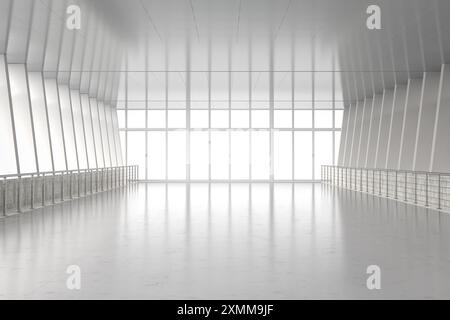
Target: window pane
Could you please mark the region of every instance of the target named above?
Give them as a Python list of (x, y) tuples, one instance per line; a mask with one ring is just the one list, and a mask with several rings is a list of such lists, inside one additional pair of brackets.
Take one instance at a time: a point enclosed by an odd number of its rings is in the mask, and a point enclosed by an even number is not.
[(312, 128), (312, 110), (295, 110), (294, 113), (294, 127), (297, 128)]
[(52, 171), (52, 164), (50, 144), (45, 101), (45, 98), (43, 90), (43, 85), (41, 73), (37, 72), (30, 72), (29, 75), (30, 95), (34, 122), (36, 143), (38, 156), (39, 168), (41, 172), (45, 172)]
[(267, 110), (252, 110), (252, 128), (269, 128), (270, 125), (269, 120), (269, 111)]
[(213, 131), (211, 133), (211, 179), (228, 179), (229, 166), (229, 162), (228, 147), (229, 146), (228, 133), (227, 132)]
[(343, 118), (343, 110), (335, 110), (335, 128), (339, 128), (338, 129), (342, 128)]
[[(186, 90), (185, 83), (185, 74), (181, 72), (168, 72), (168, 97), (169, 101), (168, 106), (170, 108), (176, 108), (185, 107)], [(170, 115), (169, 120), (170, 122)]]
[(191, 75), (191, 107), (203, 107), (206, 101), (207, 105), (208, 97), (208, 72), (192, 72)]
[(145, 132), (137, 131), (129, 131), (128, 134), (128, 165), (139, 165), (139, 179), (145, 179)]
[(103, 153), (105, 161), (105, 167), (107, 167), (111, 166), (111, 160), (110, 156), (111, 156), (109, 145), (109, 134), (107, 130), (106, 115), (105, 107), (103, 102), (99, 102), (98, 105), (99, 116), (100, 120), (100, 124), (102, 139)]
[(165, 128), (166, 126), (166, 119), (165, 110), (149, 110), (148, 113), (148, 128), (153, 128), (151, 129), (158, 128)]
[(252, 72), (252, 99), (253, 97), (252, 106), (255, 108), (267, 108), (269, 104), (269, 94), (270, 90), (269, 85), (269, 72)]
[(118, 119), (119, 127), (120, 129), (125, 128), (125, 110), (117, 110)]
[(231, 113), (231, 128), (249, 128), (249, 111), (245, 110), (232, 110)]
[(94, 143), (94, 134), (92, 125), (93, 125), (90, 109), (90, 103), (89, 98), (87, 94), (81, 94), (81, 101), (82, 111), (84, 119), (86, 135), (87, 153), (88, 158), (89, 168), (95, 168), (97, 165), (96, 161), (96, 157)]
[(125, 153), (126, 151), (126, 135), (124, 131), (122, 131), (118, 134), (120, 135), (120, 140), (122, 148), (122, 159), (126, 160), (124, 161), (126, 162), (122, 164), (126, 165), (124, 164), (128, 165)]
[(274, 133), (274, 179), (292, 179), (292, 132), (286, 132), (278, 131)]
[[(331, 102), (332, 100), (333, 95), (332, 72), (316, 72), (314, 75), (315, 82), (314, 91), (316, 103), (319, 102), (319, 104), (322, 102)], [(331, 103), (327, 104), (331, 105)]]
[(274, 127), (277, 128), (292, 128), (292, 111), (290, 110), (275, 110), (274, 113)]
[(224, 101), (228, 99), (229, 85), (229, 81), (228, 74), (224, 72), (212, 72), (211, 75), (211, 99), (214, 101)]
[(186, 128), (186, 111), (184, 110), (169, 110), (168, 113), (168, 128)]
[(340, 147), (341, 133), (340, 131), (336, 131), (335, 134), (335, 160), (334, 164), (336, 165), (338, 164), (339, 152)]
[(77, 150), (79, 162), (79, 169), (87, 169), (87, 157), (86, 150), (85, 145), (86, 147), (84, 136), (84, 125), (79, 92), (71, 89), (71, 94), (73, 114), (74, 121), (76, 142), (77, 146)]
[(14, 118), (18, 151), (20, 163), (20, 169), (22, 173), (29, 173), (36, 172), (36, 161), (34, 152), (34, 148), (30, 107), (28, 97), (25, 68), (24, 65), (18, 64), (9, 64), (9, 72), (11, 88), (11, 95), (13, 107), (13, 114)]
[(190, 118), (191, 124), (191, 128), (208, 128), (208, 121), (209, 123), (208, 114), (208, 110), (191, 110), (191, 120)]
[(143, 110), (128, 110), (128, 128), (138, 128), (140, 129), (145, 128), (145, 111)]
[(332, 128), (333, 124), (332, 113), (334, 111), (328, 110), (316, 110), (315, 113), (315, 127), (318, 128)]
[(274, 90), (275, 108), (291, 108), (292, 104), (292, 91), (291, 72), (275, 72), (274, 75)]
[(109, 144), (110, 153), (111, 161), (111, 166), (117, 166), (116, 147), (116, 145), (114, 135), (114, 130), (112, 116), (112, 107), (108, 105), (105, 105), (105, 112), (107, 127), (108, 138)]
[(332, 154), (332, 146), (333, 140), (332, 132), (320, 131), (315, 133), (315, 152), (314, 150), (315, 158), (315, 172), (314, 179), (321, 179), (321, 165), (331, 165), (333, 161)]
[(249, 179), (249, 132), (240, 131), (238, 132), (231, 132), (231, 179)]
[(295, 131), (294, 134), (294, 146), (295, 154), (294, 166), (295, 174), (294, 179), (299, 180), (312, 180), (312, 132), (304, 131)]
[(112, 117), (114, 132), (114, 137), (116, 149), (117, 164), (118, 166), (122, 166), (123, 165), (122, 150), (121, 141), (119, 135), (118, 124), (117, 113), (116, 111), (113, 107), (111, 111), (112, 113)]
[(64, 139), (66, 151), (68, 170), (74, 170), (78, 168), (77, 161), (77, 156), (73, 124), (69, 87), (66, 85), (59, 85), (59, 90), (61, 107), (61, 111), (63, 127)]
[(214, 128), (228, 128), (229, 126), (229, 120), (228, 122), (229, 116), (229, 111), (227, 110), (212, 110), (211, 113), (211, 127)]
[(265, 131), (255, 131), (251, 133), (252, 135), (251, 155), (252, 163), (251, 167), (252, 171), (252, 179), (259, 180), (269, 179), (270, 167), (270, 157), (269, 136), (269, 132)]
[(165, 179), (166, 166), (165, 151), (166, 145), (166, 141), (165, 132), (149, 132), (148, 135), (148, 179), (155, 179), (153, 180)]
[(17, 173), (14, 144), (10, 110), (7, 81), (4, 60), (4, 56), (0, 54), (0, 150), (2, 150), (0, 153), (0, 174), (10, 174)]
[(98, 109), (97, 100), (93, 98), (90, 98), (90, 103), (91, 113), (93, 125), (94, 139), (96, 152), (97, 164), (99, 168), (101, 168), (105, 166), (105, 164), (103, 154), (102, 138), (101, 136), (100, 121)]
[(186, 133), (177, 131), (175, 132), (169, 132), (168, 135), (168, 179), (186, 179)]
[(55, 170), (66, 170), (65, 158), (64, 151), (64, 144), (63, 140), (60, 113), (59, 100), (58, 98), (56, 80), (54, 79), (44, 79), (45, 85), (47, 101), (48, 113), (50, 127), (50, 131), (52, 146)]
[(208, 147), (209, 143), (208, 136), (208, 132), (191, 132), (191, 149), (190, 156), (191, 158), (190, 163), (191, 175), (191, 179), (208, 179), (209, 164), (208, 163)]
[(309, 72), (295, 72), (295, 100), (296, 100), (295, 104), (296, 108), (300, 107), (301, 108), (305, 105), (311, 105), (312, 99), (312, 74)]

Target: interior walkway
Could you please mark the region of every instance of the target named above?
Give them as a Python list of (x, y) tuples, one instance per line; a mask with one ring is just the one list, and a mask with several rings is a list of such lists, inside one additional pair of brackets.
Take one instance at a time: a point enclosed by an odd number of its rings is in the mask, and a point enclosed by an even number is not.
[[(251, 184), (223, 184), (140, 184), (18, 215), (0, 219), (0, 299), (10, 298), (77, 299), (86, 298), (223, 299), (382, 298), (450, 298), (450, 215), (372, 196), (315, 184)], [(366, 289), (366, 266), (375, 264), (381, 267), (381, 290)], [(66, 285), (66, 267), (77, 264), (81, 269), (81, 290), (67, 290)]]

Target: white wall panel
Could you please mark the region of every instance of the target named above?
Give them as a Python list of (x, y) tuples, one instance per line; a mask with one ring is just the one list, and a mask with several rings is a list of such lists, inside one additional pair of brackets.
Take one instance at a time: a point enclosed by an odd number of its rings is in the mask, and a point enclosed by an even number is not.
[(378, 136), (377, 149), (377, 153), (375, 168), (385, 168), (386, 164), (387, 152), (389, 136), (389, 131), (391, 120), (392, 110), (394, 101), (395, 91), (396, 90), (388, 89), (384, 91), (384, 96), (380, 118), (380, 127)]
[(90, 107), (93, 126), (94, 137), (95, 145), (96, 159), (97, 157), (97, 164), (99, 168), (105, 167), (105, 160), (103, 154), (103, 146), (102, 135), (100, 126), (100, 122), (97, 99), (93, 98), (90, 98)]
[(77, 149), (74, 131), (72, 109), (70, 97), (70, 93), (68, 85), (59, 85), (59, 94), (61, 110), (62, 122), (64, 139), (66, 148), (66, 154), (67, 160), (68, 170), (74, 170), (78, 169), (78, 164)]
[[(14, 138), (11, 117), (8, 87), (7, 78), (4, 60), (5, 59), (4, 55), (0, 55), (0, 151), (0, 174), (10, 174), (17, 173), (17, 169), (15, 153)], [(0, 10), (0, 15), (2, 14)]]
[(377, 93), (374, 97), (374, 103), (372, 113), (372, 117), (370, 129), (366, 161), (366, 167), (370, 168), (374, 168), (376, 165), (376, 158), (377, 146), (380, 124), (382, 107), (383, 99), (383, 93)]
[(442, 65), (441, 74), (441, 81), (439, 95), (438, 111), (436, 115), (435, 126), (435, 133), (433, 153), (432, 171), (450, 173), (450, 65)]
[(91, 114), (90, 109), (90, 100), (87, 94), (81, 94), (81, 104), (82, 112), (84, 120), (86, 137), (87, 155), (88, 162), (90, 170), (97, 167), (97, 163), (95, 147), (95, 140), (93, 128), (93, 123)]
[(363, 125), (363, 119), (366, 105), (365, 100), (362, 100), (357, 102), (357, 111), (355, 124), (354, 131), (354, 135), (352, 145), (352, 153), (350, 165), (355, 168), (358, 164), (358, 161), (360, 149), (361, 133), (362, 135)]
[(348, 126), (350, 111), (350, 106), (346, 106), (345, 105), (344, 110), (341, 135), (339, 151), (338, 160), (338, 165), (342, 166), (345, 165), (345, 156), (347, 144), (346, 145), (346, 140), (348, 132)]
[(105, 106), (103, 101), (98, 101), (98, 110), (101, 133), (101, 136), (103, 148), (103, 153), (105, 161), (105, 167), (107, 167), (111, 166), (109, 139), (107, 128), (107, 122), (106, 117)]
[(48, 172), (53, 170), (52, 159), (52, 155), (50, 145), (50, 141), (48, 124), (46, 100), (44, 94), (44, 86), (41, 72), (28, 72), (29, 80), (31, 104), (34, 122), (36, 143), (39, 168), (41, 172)]
[(413, 170), (414, 153), (418, 120), (419, 115), (421, 95), (424, 79), (420, 78), (409, 79), (408, 91), (406, 98), (406, 107), (403, 120), (399, 163), (398, 164), (398, 168), (404, 170)]
[(37, 171), (35, 153), (35, 149), (32, 126), (32, 119), (29, 101), (26, 70), (24, 64), (10, 64), (9, 68), (10, 86), (15, 127), (20, 168), (21, 173), (32, 173)]
[(406, 97), (407, 91), (407, 87), (403, 85), (398, 85), (396, 88), (393, 108), (391, 118), (391, 119), (388, 148), (388, 152), (386, 164), (386, 168), (393, 169), (397, 169), (399, 160), (400, 152), (400, 147), (402, 131), (402, 126), (405, 110)]
[(45, 79), (44, 81), (46, 94), (48, 113), (50, 130), (50, 134), (52, 139), (52, 146), (55, 170), (67, 170), (66, 162), (64, 141), (62, 132), (61, 115), (56, 79)]
[(80, 95), (78, 90), (70, 90), (71, 100), (72, 104), (73, 116), (75, 135), (76, 144), (79, 163), (79, 169), (87, 169), (88, 165), (86, 145), (85, 138), (85, 127), (84, 122), (81, 105), (81, 100)]
[(105, 111), (107, 128), (109, 145), (111, 161), (111, 166), (117, 166), (116, 142), (114, 136), (114, 128), (112, 116), (112, 107), (108, 104), (109, 105), (105, 105)]
[(424, 76), (424, 85), (422, 93), (417, 132), (414, 160), (414, 170), (423, 171), (429, 171), (431, 164), (431, 157), (435, 120), (437, 108), (438, 93), (440, 80), (440, 72), (426, 72)]
[(352, 103), (349, 107), (348, 114), (349, 112), (348, 118), (349, 116), (348, 123), (346, 133), (345, 145), (346, 145), (345, 149), (344, 160), (344, 166), (346, 166), (350, 165), (352, 148), (353, 136), (354, 129), (356, 116), (356, 105)]
[(366, 163), (367, 148), (369, 139), (369, 134), (371, 122), (373, 103), (374, 99), (371, 97), (365, 99), (364, 112), (362, 123), (361, 136), (359, 146), (358, 159), (356, 165), (358, 167), (364, 167)]

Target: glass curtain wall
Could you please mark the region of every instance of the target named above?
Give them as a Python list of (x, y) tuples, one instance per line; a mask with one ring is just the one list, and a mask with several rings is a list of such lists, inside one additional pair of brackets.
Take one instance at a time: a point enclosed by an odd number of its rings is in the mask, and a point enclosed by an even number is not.
[(122, 75), (118, 101), (118, 121), (123, 148), (122, 154), (128, 164), (139, 164), (140, 179), (152, 181), (223, 181), (315, 181), (320, 179), (320, 165), (335, 164), (339, 150), (343, 108), (343, 102), (340, 86), (340, 74), (336, 72), (273, 72), (273, 101), (270, 100), (270, 72), (190, 72), (190, 92), (186, 90), (186, 74), (182, 72), (129, 72)]

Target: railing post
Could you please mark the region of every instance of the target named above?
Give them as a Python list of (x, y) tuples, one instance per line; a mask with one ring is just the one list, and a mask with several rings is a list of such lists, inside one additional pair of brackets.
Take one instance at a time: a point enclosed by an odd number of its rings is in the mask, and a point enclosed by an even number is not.
[(30, 209), (34, 209), (34, 174), (32, 174), (30, 178)]
[(348, 186), (348, 169), (347, 167), (343, 170), (345, 170), (345, 187), (347, 190)]
[(68, 172), (69, 178), (69, 199), (73, 199), (73, 185), (72, 187), (73, 181), (73, 172), (71, 171)]
[(55, 183), (56, 177), (55, 172), (53, 172), (52, 177), (52, 204), (55, 204)]
[(441, 208), (441, 174), (438, 174), (438, 208), (436, 209), (440, 210)]
[(4, 177), (3, 182), (3, 216), (6, 216), (7, 212), (7, 179), (8, 178)]
[(426, 181), (425, 186), (425, 206), (428, 207), (428, 179), (429, 181), (428, 177), (428, 173), (426, 173), (425, 177)]
[(17, 197), (16, 202), (17, 200), (16, 208), (17, 206), (17, 212), (21, 212), (21, 207), (20, 203), (21, 199), (21, 177), (20, 175), (17, 181)]
[(379, 193), (380, 197), (382, 195), (381, 190), (381, 184), (382, 186), (381, 179), (382, 175), (381, 174), (381, 170), (377, 171), (379, 172), (379, 179), (378, 183)]
[(398, 199), (398, 172), (396, 169), (395, 174), (395, 199)]
[(81, 172), (82, 171), (78, 170), (77, 179), (77, 185), (78, 193), (78, 197), (79, 199), (81, 195), (80, 188), (80, 182)]
[(89, 195), (88, 194), (88, 186), (87, 188), (88, 184), (87, 182), (88, 180), (88, 175), (89, 169), (86, 169), (84, 172), (84, 186), (85, 196)]
[(41, 184), (41, 191), (42, 197), (41, 201), (42, 203), (42, 207), (46, 206), (45, 205), (46, 190), (45, 183), (45, 173), (43, 173), (41, 179), (42, 183)]
[(370, 170), (366, 169), (366, 192), (369, 193), (368, 184), (369, 184), (368, 179), (369, 175), (369, 171)]
[(389, 170), (386, 170), (386, 197), (389, 198)]
[(418, 173), (414, 172), (414, 203), (417, 204), (417, 174)]
[(364, 189), (363, 184), (364, 186), (363, 182), (365, 176), (366, 177), (364, 168), (359, 168), (360, 174), (360, 190), (362, 193)]
[(407, 183), (408, 177), (408, 173), (409, 172), (405, 171), (404, 188), (404, 199), (406, 203), (408, 199), (408, 188)]
[(64, 172), (61, 172), (61, 189), (60, 187), (61, 193), (61, 202), (65, 201), (64, 200)]

